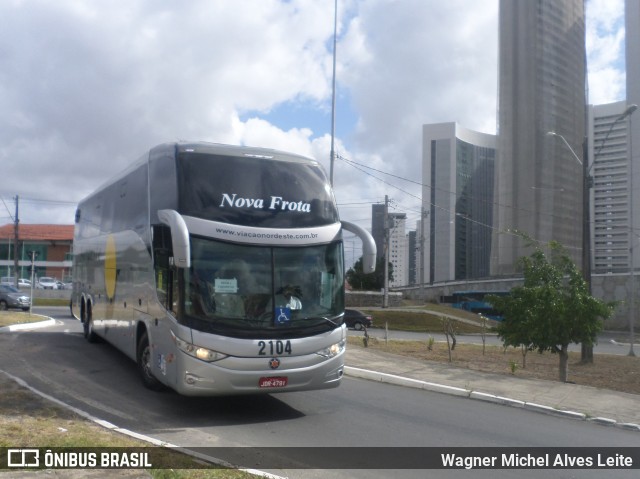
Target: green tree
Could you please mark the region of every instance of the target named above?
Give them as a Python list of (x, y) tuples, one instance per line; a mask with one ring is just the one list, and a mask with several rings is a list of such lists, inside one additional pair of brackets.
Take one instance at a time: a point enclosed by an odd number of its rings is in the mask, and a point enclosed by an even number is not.
[(551, 254), (549, 259), (539, 245), (532, 254), (519, 260), (524, 276), (524, 286), (513, 288), (509, 296), (493, 296), (488, 299), (503, 315), (504, 319), (496, 329), (505, 346), (521, 346), (531, 350), (550, 351), (559, 355), (559, 380), (566, 383), (568, 376), (568, 346), (572, 343), (593, 344), (602, 328), (602, 320), (611, 316), (614, 304), (601, 301), (591, 295), (581, 273), (559, 244), (553, 241), (550, 245)]
[[(376, 265), (376, 269), (374, 273), (365, 274), (363, 271), (363, 258), (361, 257), (356, 262), (353, 267), (348, 270), (346, 274), (347, 279), (352, 288), (356, 290), (370, 291), (379, 290), (384, 287), (384, 258), (377, 258)], [(389, 281), (393, 281), (393, 268), (392, 263), (389, 263)]]

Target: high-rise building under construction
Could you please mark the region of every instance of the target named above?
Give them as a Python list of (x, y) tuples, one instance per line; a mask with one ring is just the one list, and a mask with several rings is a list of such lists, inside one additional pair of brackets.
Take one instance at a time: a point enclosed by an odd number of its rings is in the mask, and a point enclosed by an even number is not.
[[(581, 264), (582, 230), (582, 204), (583, 170), (578, 160), (582, 161), (586, 118), (586, 83), (585, 8), (583, 0), (501, 0), (499, 19), (499, 72), (497, 152), (494, 195), (494, 231), (492, 240), (491, 275), (508, 275), (516, 272), (518, 258), (532, 252), (516, 231), (543, 242), (554, 240), (563, 244), (577, 264)], [(550, 136), (547, 132), (554, 132), (566, 139), (567, 145), (557, 136)]]

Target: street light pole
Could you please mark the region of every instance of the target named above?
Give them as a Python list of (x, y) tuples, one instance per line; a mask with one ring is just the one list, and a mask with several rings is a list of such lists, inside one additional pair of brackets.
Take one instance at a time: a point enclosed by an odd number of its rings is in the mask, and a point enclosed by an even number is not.
[(629, 226), (630, 230), (629, 235), (630, 267), (630, 276), (631, 280), (630, 291), (629, 318), (630, 349), (627, 356), (635, 356), (634, 347), (634, 334), (635, 312), (635, 289), (634, 238), (635, 234), (634, 227), (633, 202), (633, 187), (634, 189), (632, 138), (632, 131), (631, 114), (637, 109), (637, 105), (634, 104), (629, 106), (623, 115), (618, 119), (623, 119), (629, 116), (629, 126), (628, 130), (629, 146), (629, 209), (630, 222)]
[(388, 308), (389, 304), (389, 297), (388, 293), (389, 287), (389, 271), (388, 267), (389, 263), (390, 236), (391, 232), (389, 222), (388, 206), (389, 202), (388, 196), (385, 194), (384, 221), (384, 267), (383, 290), (383, 301), (382, 308)]
[[(588, 160), (588, 140), (585, 136), (583, 143), (583, 160), (582, 162), (566, 139), (561, 135), (551, 131), (546, 134), (552, 136), (559, 138), (565, 145), (571, 153), (575, 160), (582, 166), (583, 172), (582, 201), (583, 210), (582, 229), (582, 269), (583, 277), (587, 285), (588, 293), (591, 294), (591, 251), (590, 228), (590, 190), (591, 186), (590, 173), (590, 168)], [(593, 344), (581, 343), (581, 360), (584, 364), (593, 362)]]
[(334, 0), (334, 24), (333, 47), (333, 51), (332, 82), (332, 102), (331, 125), (331, 135), (330, 158), (330, 184), (333, 185), (335, 154), (335, 122), (336, 112), (335, 114), (336, 106), (336, 57), (337, 35), (337, 0)]
[(591, 260), (590, 253), (591, 249), (590, 240), (590, 210), (589, 191), (591, 187), (590, 174), (590, 168), (588, 158), (588, 144), (587, 137), (584, 138), (583, 145), (583, 154), (584, 162), (580, 159), (565, 137), (555, 132), (551, 131), (546, 135), (557, 137), (563, 142), (578, 164), (582, 166), (583, 170), (583, 185), (582, 198), (583, 202), (582, 255), (582, 264), (583, 276), (591, 293)]
[[(631, 115), (638, 109), (638, 104), (631, 104), (626, 109), (612, 124), (594, 155), (592, 163), (589, 167), (587, 140), (586, 136), (583, 145), (584, 161), (581, 161), (567, 140), (561, 134), (551, 131), (546, 134), (559, 138), (567, 147), (576, 161), (583, 167), (583, 228), (582, 247), (583, 275), (591, 294), (591, 249), (590, 226), (590, 190), (592, 186), (591, 169), (594, 165), (598, 155), (605, 145), (606, 141), (617, 123), (629, 117), (629, 135), (631, 135)], [(630, 283), (629, 315), (630, 347), (629, 356), (635, 356), (634, 349), (634, 334), (635, 306), (634, 291), (635, 287), (633, 233), (634, 235), (633, 196), (633, 161), (631, 136), (629, 136), (629, 248), (630, 265), (629, 269)], [(593, 348), (582, 344), (582, 362), (593, 362)]]

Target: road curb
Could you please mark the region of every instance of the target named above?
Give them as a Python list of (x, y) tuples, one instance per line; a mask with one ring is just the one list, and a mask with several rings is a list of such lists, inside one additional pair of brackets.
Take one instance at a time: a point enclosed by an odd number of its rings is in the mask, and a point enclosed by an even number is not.
[(590, 418), (584, 413), (559, 409), (544, 405), (494, 395), (486, 393), (413, 379), (391, 374), (378, 372), (350, 366), (344, 366), (345, 374), (353, 377), (385, 383), (463, 397), (508, 406), (522, 408), (533, 412), (579, 420), (593, 422), (597, 424), (613, 426), (627, 430), (640, 432), (640, 425), (629, 423), (621, 423), (615, 420), (606, 418)]
[(50, 318), (47, 320), (39, 321), (27, 323), (22, 323), (1, 327), (0, 328), (0, 332), (13, 332), (17, 331), (38, 329), (48, 327), (55, 325), (55, 319)]
[(52, 402), (59, 406), (67, 409), (99, 426), (141, 441), (146, 442), (158, 447), (164, 447), (176, 450), (186, 455), (222, 466), (231, 468), (264, 478), (273, 479), (287, 479), (268, 472), (250, 468), (246, 468), (235, 465), (221, 459), (205, 455), (192, 450), (145, 435), (118, 426), (108, 421), (96, 417), (87, 412), (66, 403), (31, 386), (24, 380), (0, 369), (0, 374), (3, 374), (24, 388), (48, 401)]
[(466, 389), (438, 384), (404, 377), (391, 374), (373, 371), (349, 366), (345, 366), (345, 373), (351, 376), (374, 381), (426, 390), (454, 395), (458, 396), (469, 397), (472, 391)]

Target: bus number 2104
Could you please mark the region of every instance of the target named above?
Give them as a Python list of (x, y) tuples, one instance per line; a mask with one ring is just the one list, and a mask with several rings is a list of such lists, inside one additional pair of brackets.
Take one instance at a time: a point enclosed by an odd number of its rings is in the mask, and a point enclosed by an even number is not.
[(280, 355), (284, 354), (291, 355), (292, 353), (292, 348), (290, 340), (284, 341), (277, 340), (277, 341), (258, 341), (259, 351), (258, 355), (262, 356), (269, 355), (269, 356)]

